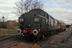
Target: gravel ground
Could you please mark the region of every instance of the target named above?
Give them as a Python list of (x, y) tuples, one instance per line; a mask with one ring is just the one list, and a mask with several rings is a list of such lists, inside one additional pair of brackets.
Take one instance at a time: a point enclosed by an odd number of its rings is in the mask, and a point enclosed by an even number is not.
[[(42, 47), (40, 48), (72, 48), (72, 27), (68, 28), (65, 32), (60, 33), (56, 35), (51, 38), (51, 41), (49, 41), (47, 40), (40, 43), (38, 44)], [(61, 42), (62, 39), (63, 42)], [(58, 39), (58, 37), (59, 37), (59, 38)], [(49, 42), (50, 42), (50, 43), (49, 44)]]
[(20, 40), (19, 38), (16, 37), (18, 36), (13, 36), (13, 37), (3, 40), (0, 41), (0, 48), (40, 48), (40, 46), (36, 43), (31, 42), (33, 41), (28, 41), (27, 43), (27, 41), (23, 39), (24, 40)]
[[(62, 32), (54, 36), (51, 37), (53, 38), (51, 38), (37, 42), (38, 43), (28, 42), (27, 41), (23, 39), (24, 40), (20, 40), (18, 37), (17, 39), (17, 36), (6, 39), (2, 41), (1, 39), (0, 44), (0, 48), (72, 48), (72, 36), (71, 31), (72, 33), (72, 27), (68, 28), (65, 32)], [(62, 39), (63, 41), (64, 42), (61, 41)], [(49, 41), (49, 39), (50, 39), (50, 40)]]

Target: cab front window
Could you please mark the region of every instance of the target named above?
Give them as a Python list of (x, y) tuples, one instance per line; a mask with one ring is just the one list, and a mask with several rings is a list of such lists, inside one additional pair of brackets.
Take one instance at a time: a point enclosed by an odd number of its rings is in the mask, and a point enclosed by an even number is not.
[(35, 19), (34, 17), (34, 25), (33, 23), (34, 27), (39, 28), (40, 26), (40, 19), (36, 17)]
[(24, 22), (24, 19), (23, 18), (19, 18), (19, 22)]
[(34, 22), (39, 22), (39, 18), (34, 18)]

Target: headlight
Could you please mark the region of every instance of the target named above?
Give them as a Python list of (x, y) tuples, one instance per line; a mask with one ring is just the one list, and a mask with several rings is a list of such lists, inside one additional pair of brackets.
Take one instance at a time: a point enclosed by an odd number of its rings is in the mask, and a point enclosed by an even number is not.
[(34, 29), (32, 33), (34, 34), (32, 35), (38, 35), (38, 30), (36, 29)]
[(21, 29), (17, 29), (17, 32), (20, 33), (21, 33)]

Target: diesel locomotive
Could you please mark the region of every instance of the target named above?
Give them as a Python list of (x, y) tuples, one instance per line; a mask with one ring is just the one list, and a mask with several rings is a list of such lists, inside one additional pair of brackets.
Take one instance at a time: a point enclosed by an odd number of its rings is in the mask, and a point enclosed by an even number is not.
[(40, 9), (33, 9), (28, 12), (21, 15), (18, 20), (19, 20), (19, 30), (18, 31), (20, 34), (21, 35), (25, 37), (30, 37), (34, 39), (38, 39), (43, 37), (50, 36), (57, 33), (64, 31), (66, 27), (64, 23), (57, 20), (44, 11)]

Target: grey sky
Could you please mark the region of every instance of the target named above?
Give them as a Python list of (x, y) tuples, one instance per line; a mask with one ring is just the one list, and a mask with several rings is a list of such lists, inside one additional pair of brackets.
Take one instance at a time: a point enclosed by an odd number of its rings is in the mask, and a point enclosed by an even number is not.
[[(44, 10), (50, 14), (50, 15), (59, 20), (65, 21), (63, 22), (70, 24), (68, 23), (72, 23), (72, 0), (41, 0), (41, 1), (44, 5)], [(0, 0), (0, 17), (4, 16), (9, 20), (16, 20), (17, 18), (17, 16), (11, 12), (14, 12), (15, 11), (14, 8), (16, 0)]]
[(11, 12), (14, 12), (15, 11), (14, 8), (16, 0), (0, 0), (0, 19), (2, 16), (6, 16), (4, 17), (8, 20), (12, 19), (11, 20), (17, 19), (17, 16)]

